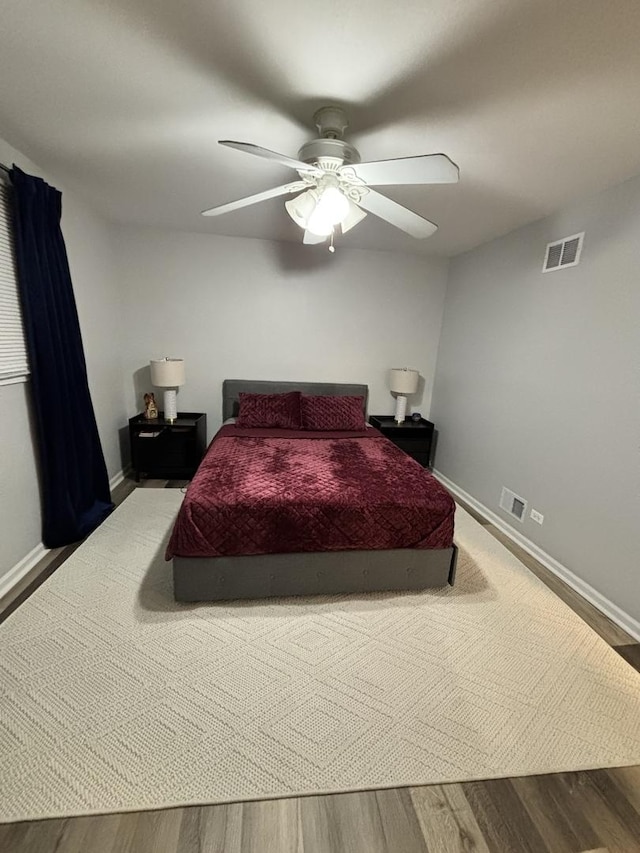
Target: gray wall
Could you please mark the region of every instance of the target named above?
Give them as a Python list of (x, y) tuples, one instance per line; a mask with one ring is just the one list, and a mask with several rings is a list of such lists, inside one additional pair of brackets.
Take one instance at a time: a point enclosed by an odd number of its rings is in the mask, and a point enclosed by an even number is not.
[(129, 415), (141, 410), (143, 392), (150, 390), (149, 359), (169, 355), (186, 359), (187, 382), (179, 391), (179, 409), (207, 412), (210, 436), (218, 428), (221, 416), (221, 386), (224, 378), (360, 382), (370, 385), (370, 412), (393, 413), (395, 403), (387, 387), (387, 369), (405, 365), (419, 369), (424, 381), (410, 403), (425, 414), (429, 413), (435, 364), (446, 287), (447, 261), (414, 255), (350, 249), (339, 246), (335, 254), (295, 244), (169, 231), (124, 227), (117, 230), (116, 243), (120, 279), (123, 289), (123, 320), (126, 337), (124, 377)]
[[(636, 619), (640, 619), (640, 380), (640, 178), (634, 179), (454, 259), (451, 264), (432, 407), (439, 433), (435, 468)], [(586, 230), (581, 263), (576, 267), (542, 275), (541, 270), (546, 243)], [(521, 525), (497, 507), (503, 484), (520, 494), (545, 516), (541, 527), (529, 518)]]
[[(118, 428), (125, 422), (125, 411), (121, 359), (122, 334), (121, 309), (113, 267), (113, 249), (108, 225), (73, 194), (67, 191), (16, 150), (0, 139), (0, 162), (10, 165), (14, 163), (30, 173), (41, 176), (63, 191), (62, 227), (65, 238), (84, 343), (90, 387), (109, 476), (115, 475), (121, 468)], [(16, 385), (0, 385), (0, 406), (2, 413), (0, 444), (0, 572), (0, 579), (41, 542), (40, 512), (35, 445), (29, 424), (29, 383)]]

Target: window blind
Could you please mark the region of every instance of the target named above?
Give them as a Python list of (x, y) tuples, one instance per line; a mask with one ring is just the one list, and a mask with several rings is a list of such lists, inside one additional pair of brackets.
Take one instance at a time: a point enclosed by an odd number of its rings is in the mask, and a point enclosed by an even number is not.
[(11, 204), (11, 189), (7, 182), (0, 178), (0, 385), (23, 380), (29, 372), (21, 308), (16, 275)]

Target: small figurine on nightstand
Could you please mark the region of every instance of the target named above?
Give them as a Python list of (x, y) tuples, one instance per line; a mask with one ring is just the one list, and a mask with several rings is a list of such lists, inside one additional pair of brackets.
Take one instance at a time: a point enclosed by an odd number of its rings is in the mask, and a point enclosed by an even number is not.
[(144, 397), (145, 409), (144, 415), (146, 419), (152, 420), (158, 418), (158, 411), (157, 407), (153, 393), (145, 393)]
[(417, 412), (415, 412), (411, 414), (411, 420), (414, 422), (419, 423), (421, 419), (421, 413)]

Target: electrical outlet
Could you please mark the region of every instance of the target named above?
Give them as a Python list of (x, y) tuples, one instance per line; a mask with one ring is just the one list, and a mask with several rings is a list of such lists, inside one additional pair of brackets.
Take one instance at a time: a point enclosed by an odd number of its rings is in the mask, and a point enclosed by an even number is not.
[(544, 515), (534, 509), (531, 509), (530, 515), (532, 519), (536, 522), (540, 524), (543, 524), (544, 519)]

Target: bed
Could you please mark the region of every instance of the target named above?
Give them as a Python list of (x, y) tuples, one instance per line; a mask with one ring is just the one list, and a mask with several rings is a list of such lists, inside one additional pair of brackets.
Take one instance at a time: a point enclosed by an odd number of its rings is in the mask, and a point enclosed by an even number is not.
[(239, 412), (240, 394), (286, 394), (294, 391), (315, 397), (361, 397), (365, 416), (369, 389), (365, 385), (224, 380), (223, 387), (223, 427), (215, 437), (187, 491), (167, 548), (166, 558), (173, 560), (174, 598), (184, 602), (416, 589), (454, 585), (457, 553), (453, 540), (454, 503), (450, 495), (428, 472), (373, 428), (311, 432), (288, 429), (242, 429), (233, 423)]

